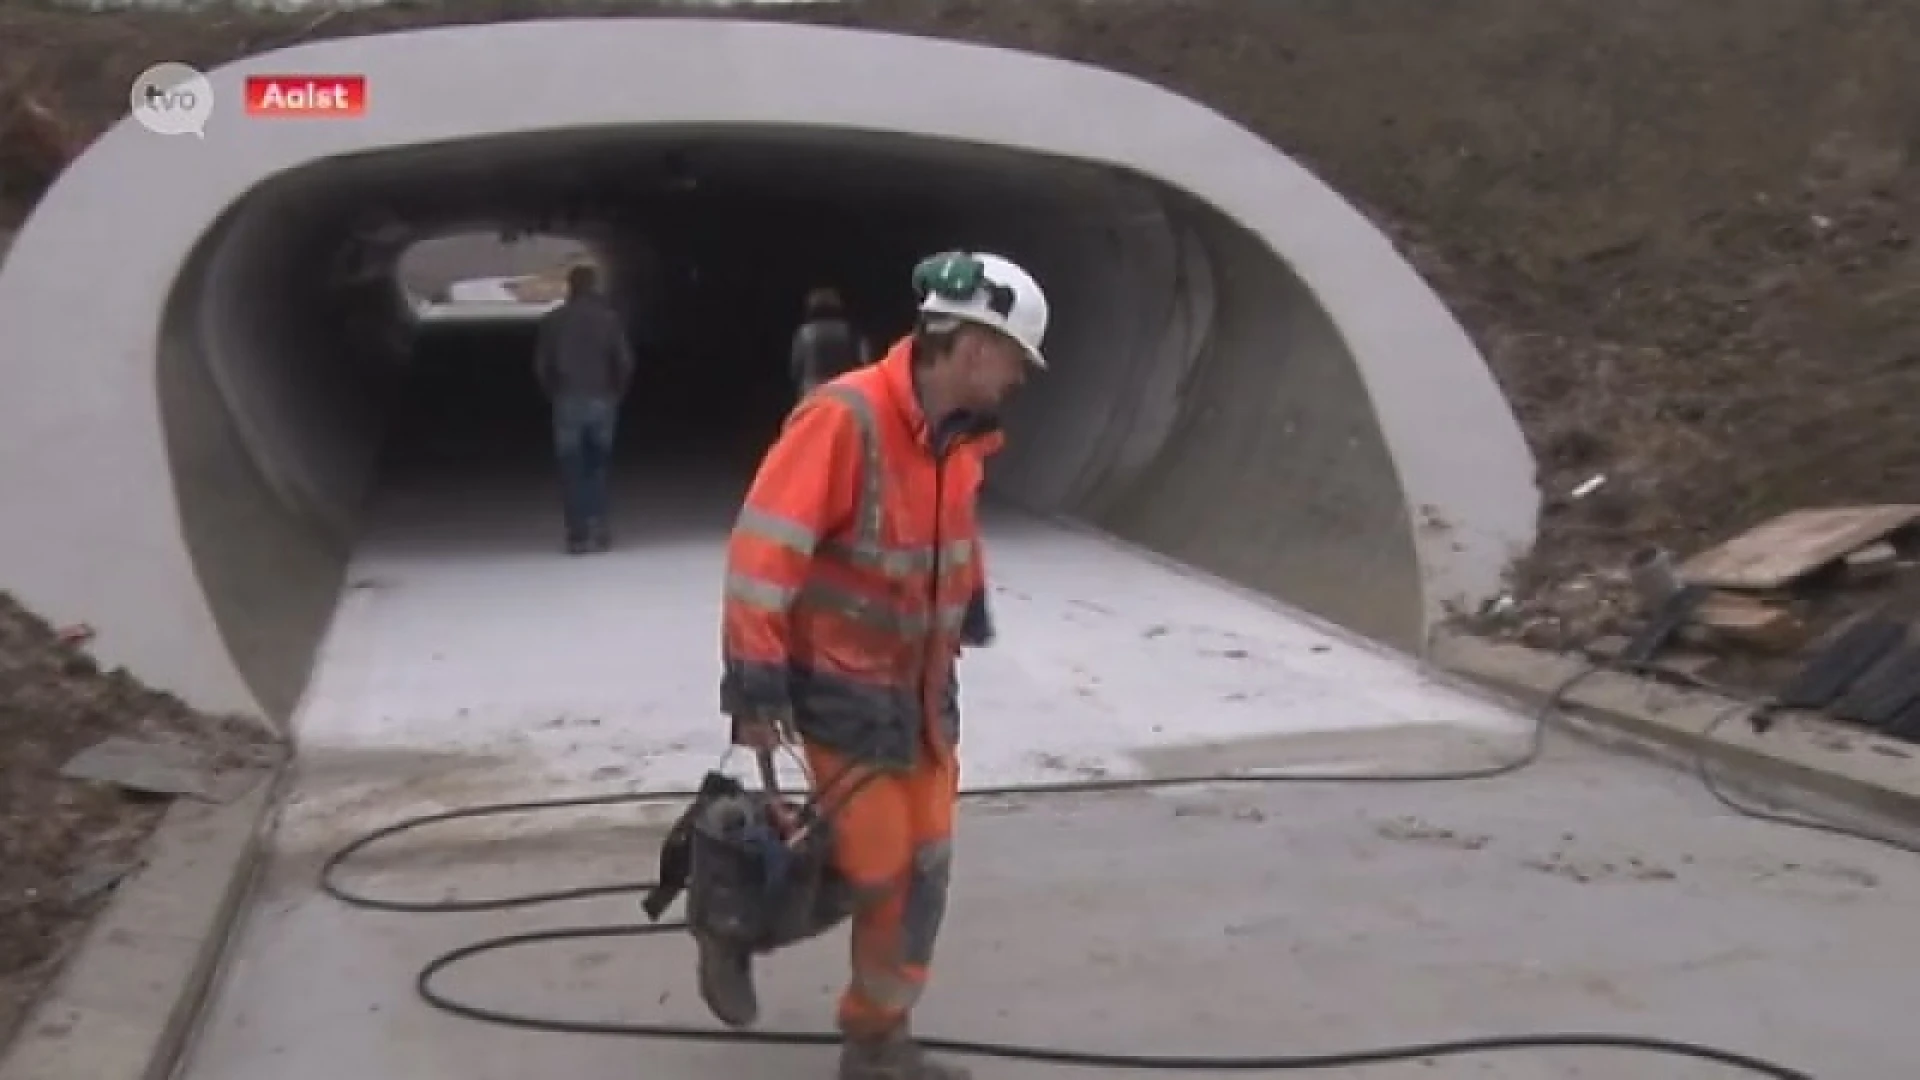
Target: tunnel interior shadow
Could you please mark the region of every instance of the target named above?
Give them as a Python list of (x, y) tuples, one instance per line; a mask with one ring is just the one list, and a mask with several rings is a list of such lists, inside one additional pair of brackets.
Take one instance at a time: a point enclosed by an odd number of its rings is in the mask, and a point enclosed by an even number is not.
[[(535, 161), (543, 155), (572, 183), (558, 188), (537, 168), (487, 165), (487, 201), (455, 221), (441, 205), (443, 231), (485, 212), (489, 227), (575, 233), (590, 242), (637, 353), (638, 371), (621, 413), (613, 475), (616, 544), (672, 543), (720, 527), (794, 402), (787, 355), (809, 290), (827, 284), (841, 292), (856, 328), (878, 352), (912, 327), (911, 266), (927, 253), (949, 247), (990, 247), (1045, 271), (1069, 253), (1059, 250), (1062, 208), (1078, 205), (1096, 221), (1096, 208), (1079, 198), (1085, 185), (1109, 182), (1090, 167), (926, 140), (790, 133), (718, 136), (700, 133), (522, 144)], [(535, 323), (486, 319), (410, 326), (404, 379), (389, 408), (380, 461), (372, 479), (366, 542), (448, 557), (470, 552), (553, 551), (559, 528), (559, 484), (547, 404), (531, 372)], [(447, 151), (443, 174), (370, 169), (360, 193), (405, 217), (419, 177), (455, 175), (472, 164)], [(509, 502), (536, 525), (506, 520)], [(496, 269), (476, 264), (472, 277), (490, 276)], [(490, 520), (479, 504), (498, 503)]]
[[(624, 312), (638, 367), (619, 417), (612, 476), (616, 542), (624, 548), (712, 535), (795, 402), (787, 368), (788, 344), (801, 316), (801, 299), (815, 284), (833, 284), (850, 298), (856, 323), (878, 349), (907, 329), (912, 317), (906, 280), (915, 252), (915, 231), (884, 227), (828, 200), (797, 200), (756, 193), (680, 204), (671, 228), (657, 223), (627, 248), (609, 251), (611, 298)], [(412, 331), (407, 373), (390, 414), (370, 522), (381, 530), (369, 540), (391, 546), (405, 531), (408, 545), (440, 553), (555, 548), (560, 491), (549, 406), (532, 370), (538, 321), (487, 319), (419, 324)], [(497, 519), (490, 530), (473, 518), (481, 502), (494, 502), (503, 518), (510, 504), (539, 522), (532, 531)], [(465, 539), (449, 546), (448, 526), (465, 517)], [(414, 519), (412, 528), (396, 529), (395, 513)], [(393, 508), (401, 498), (416, 504), (411, 515)], [(468, 512), (448, 505), (456, 491)]]
[[(494, 321), (483, 324), (431, 326), (419, 330), (408, 377), (393, 412), (364, 542), (389, 555), (403, 553), (439, 558), (556, 551), (560, 540), (560, 485), (549, 405), (531, 370), (536, 324)], [(644, 350), (636, 383), (622, 405), (611, 468), (610, 493), (617, 545), (622, 551), (710, 538), (785, 414), (780, 380), (742, 365), (723, 371), (727, 386), (704, 385), (690, 378), (716, 369), (671, 369), (651, 350)]]

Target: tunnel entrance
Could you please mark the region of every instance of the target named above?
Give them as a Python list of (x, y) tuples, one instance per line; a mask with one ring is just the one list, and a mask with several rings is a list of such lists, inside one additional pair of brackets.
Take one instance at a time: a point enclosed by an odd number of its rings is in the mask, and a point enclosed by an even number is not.
[[(644, 539), (661, 514), (699, 514), (716, 530), (794, 400), (786, 357), (808, 291), (836, 287), (861, 333), (882, 348), (912, 326), (911, 266), (928, 252), (957, 247), (997, 251), (1025, 264), (1048, 288), (1055, 317), (1046, 343), (1051, 368), (1009, 410), (1010, 447), (991, 467), (989, 495), (1034, 510), (1089, 518), (1149, 545), (1219, 565), (1245, 565), (1309, 598), (1362, 613), (1383, 627), (1403, 618), (1415, 582), (1377, 572), (1359, 580), (1321, 577), (1326, 527), (1347, 528), (1366, 545), (1399, 546), (1403, 507), (1391, 482), (1334, 494), (1335, 520), (1254, 532), (1217, 529), (1238, 513), (1231, 495), (1305, 490), (1316, 467), (1393, 472), (1330, 327), (1268, 251), (1217, 213), (1178, 191), (1125, 171), (972, 144), (911, 136), (775, 127), (675, 128), (557, 129), (328, 159), (266, 182), (247, 195), (203, 244), (202, 270), (182, 285), (198, 330), (177, 354), (206, 364), (293, 538), (308, 530), (327, 539), (336, 562), (349, 557), (371, 506), (436, 500), (457, 489), (469, 507), (518, 505), (521, 524), (469, 517), (413, 526), (423, 551), (489, 534), (517, 550), (551, 552), (557, 544), (559, 488), (548, 409), (530, 368), (538, 320), (450, 305), (424, 318), (399, 281), (401, 257), (425, 237), (484, 230), (568, 236), (593, 253), (637, 353), (638, 375), (621, 413), (615, 461), (615, 532)], [(211, 537), (217, 526), (188, 502), (189, 532)], [(1180, 416), (1193, 397), (1209, 405)]]
[[(175, 291), (162, 360), (174, 402), (176, 453), (222, 475), (220, 484), (182, 486), (182, 520), (220, 625), (250, 628), (229, 644), (258, 673), (287, 651), (257, 630), (266, 600), (256, 566), (233, 550), (236, 467), (201, 431), (223, 416), (263, 495), (247, 514), (272, 516), (281, 556), (310, 567), (309, 618), (322, 619), (330, 601), (323, 568), (349, 559), (370, 511), (461, 491), (469, 506), (513, 501), (527, 524), (495, 533), (493, 549), (551, 553), (559, 546), (559, 486), (548, 409), (531, 370), (537, 318), (528, 313), (416, 301), (499, 266), (500, 236), (525, 233), (569, 241), (591, 256), (634, 344), (639, 372), (621, 413), (615, 463), (615, 531), (636, 542), (657, 535), (662, 514), (710, 513), (739, 492), (794, 401), (787, 356), (809, 290), (834, 286), (861, 334), (880, 349), (912, 327), (911, 267), (929, 252), (956, 247), (994, 250), (1027, 265), (1048, 287), (1056, 316), (1047, 346), (1054, 373), (1032, 386), (1008, 417), (1017, 448), (999, 495), (1051, 511), (1126, 470), (1112, 452), (1127, 441), (1136, 468), (1171, 431), (1164, 419), (1143, 423), (1136, 396), (1157, 389), (1127, 380), (1129, 371), (1191, 369), (1203, 341), (1206, 274), (1184, 271), (1173, 192), (1131, 173), (990, 147), (899, 135), (734, 126), (730, 128), (592, 128), (476, 139), (328, 159), (265, 181), (234, 206), (208, 234)], [(468, 517), (416, 526), (423, 547), (472, 551), (485, 527)], [(1168, 332), (1169, 305), (1196, 315)], [(293, 685), (290, 672), (276, 671), (262, 683)], [(303, 632), (276, 613), (276, 632)]]
[[(729, 496), (789, 405), (782, 355), (807, 288), (832, 279), (877, 341), (906, 329), (909, 267), (928, 250), (967, 246), (1013, 256), (1044, 282), (1055, 314), (1046, 345), (1053, 367), (1016, 402), (988, 486), (1000, 501), (1071, 518), (1403, 648), (1418, 650), (1443, 612), (1485, 597), (1529, 535), (1537, 500), (1524, 439), (1471, 341), (1379, 230), (1285, 154), (1206, 107), (1139, 79), (1042, 56), (909, 36), (723, 19), (620, 18), (536, 20), (340, 38), (253, 56), (208, 74), (220, 100), (240, 102), (249, 74), (300, 69), (360, 72), (381, 103), (348, 123), (273, 123), (223, 111), (206, 140), (164, 140), (128, 121), (99, 139), (37, 204), (0, 273), (0, 318), (10, 329), (3, 403), (21, 403), (0, 427), (0, 504), (43, 507), (0, 522), (0, 566), (43, 616), (97, 626), (96, 653), (202, 706), (286, 719), (299, 699), (375, 505), (414, 475), (421, 490), (498, 490), (515, 474), (537, 479), (525, 514), (550, 524), (553, 492), (542, 404), (532, 390), (525, 345), (505, 327), (419, 322), (395, 278), (399, 255), (426, 235), (506, 227), (577, 236), (605, 253), (610, 286), (647, 364), (621, 439), (629, 460), (733, 465)], [(463, 531), (446, 522), (419, 533), (420, 558)], [(1013, 110), (955, 87), (997, 86), (1024, 104)], [(523, 539), (530, 556), (553, 555), (546, 528)]]

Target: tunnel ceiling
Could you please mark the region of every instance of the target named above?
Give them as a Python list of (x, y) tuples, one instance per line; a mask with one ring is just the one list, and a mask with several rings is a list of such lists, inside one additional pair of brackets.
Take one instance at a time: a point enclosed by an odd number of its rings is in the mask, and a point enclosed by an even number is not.
[(1027, 213), (1071, 213), (1095, 200), (1114, 170), (995, 147), (905, 136), (821, 129), (804, 132), (752, 126), (674, 130), (638, 126), (545, 132), (534, 135), (485, 138), (331, 159), (275, 181), (307, 188), (304, 200), (316, 211), (398, 223), (414, 238), (464, 227), (517, 223), (529, 228), (562, 228), (567, 215), (601, 218), (751, 200), (766, 207), (790, 203), (797, 213), (820, 205), (884, 215), (925, 213), (930, 208), (973, 204), (1017, 206)]

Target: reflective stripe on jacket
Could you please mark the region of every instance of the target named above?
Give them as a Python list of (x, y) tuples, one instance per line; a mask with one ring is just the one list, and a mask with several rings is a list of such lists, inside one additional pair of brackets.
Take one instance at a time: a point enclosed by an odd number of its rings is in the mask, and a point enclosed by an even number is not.
[[(912, 383), (910, 340), (902, 339), (878, 362), (825, 384), (796, 408), (759, 468), (728, 541), (723, 624), (723, 709), (737, 716), (791, 709), (798, 731), (808, 738), (873, 764), (911, 765), (930, 726), (945, 748), (958, 742), (958, 710), (952, 680), (964, 615), (985, 581), (975, 511), (986, 458), (1001, 445), (998, 432), (975, 432), (937, 440), (930, 435)], [(936, 456), (935, 441), (949, 444), (945, 456)]]

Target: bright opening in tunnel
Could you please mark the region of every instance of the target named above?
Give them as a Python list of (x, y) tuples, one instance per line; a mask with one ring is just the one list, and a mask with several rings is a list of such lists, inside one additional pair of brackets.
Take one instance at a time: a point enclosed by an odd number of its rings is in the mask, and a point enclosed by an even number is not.
[[(40, 611), (102, 627), (97, 650), (209, 707), (256, 709), (284, 722), (301, 694), (371, 508), (425, 491), (524, 495), (527, 552), (557, 556), (558, 483), (526, 319), (422, 318), (409, 279), (428, 245), (462, 234), (536, 234), (591, 250), (635, 343), (641, 370), (621, 420), (617, 474), (666, 485), (618, 492), (614, 525), (636, 540), (664, 490), (730, 503), (792, 402), (785, 360), (809, 288), (836, 285), (865, 335), (883, 345), (911, 326), (910, 267), (947, 247), (994, 251), (1021, 262), (1050, 294), (1049, 369), (1015, 401), (988, 486), (997, 503), (1076, 520), (1389, 644), (1418, 652), (1443, 605), (1484, 598), (1529, 535), (1537, 497), (1517, 423), (1460, 327), (1376, 229), (1281, 153), (1202, 107), (1144, 83), (1046, 58), (893, 35), (762, 24), (655, 19), (545, 21), (370, 37), (302, 46), (211, 73), (228, 97), (255, 66), (360, 71), (388, 103), (345, 126), (217, 118), (204, 147), (116, 128), (73, 165), (19, 234), (0, 280), (0, 310), (23, 356), (71, 349), (75, 303), (100, 311), (84, 346), (109, 360), (87, 372), (34, 362), (11, 366), (6, 396), (35, 405), (0, 428), (0, 501), (61, 503), (57, 531), (0, 520), (0, 565)], [(946, 88), (988, 82), (1025, 93), (1025, 110), (976, 107)], [(563, 51), (570, 64), (541, 67), (539, 95), (499, 73)], [(467, 522), (445, 521), (420, 541), (458, 558)], [(137, 173), (154, 197), (131, 207), (121, 178)], [(143, 559), (105, 559), (117, 529)]]
[(587, 239), (558, 233), (530, 232), (511, 226), (487, 231), (464, 230), (418, 239), (402, 252), (395, 265), (395, 283), (417, 312), (431, 313), (448, 304), (488, 307), (519, 305), (525, 308), (550, 308), (562, 290), (566, 271), (577, 264), (603, 268), (604, 258)]

